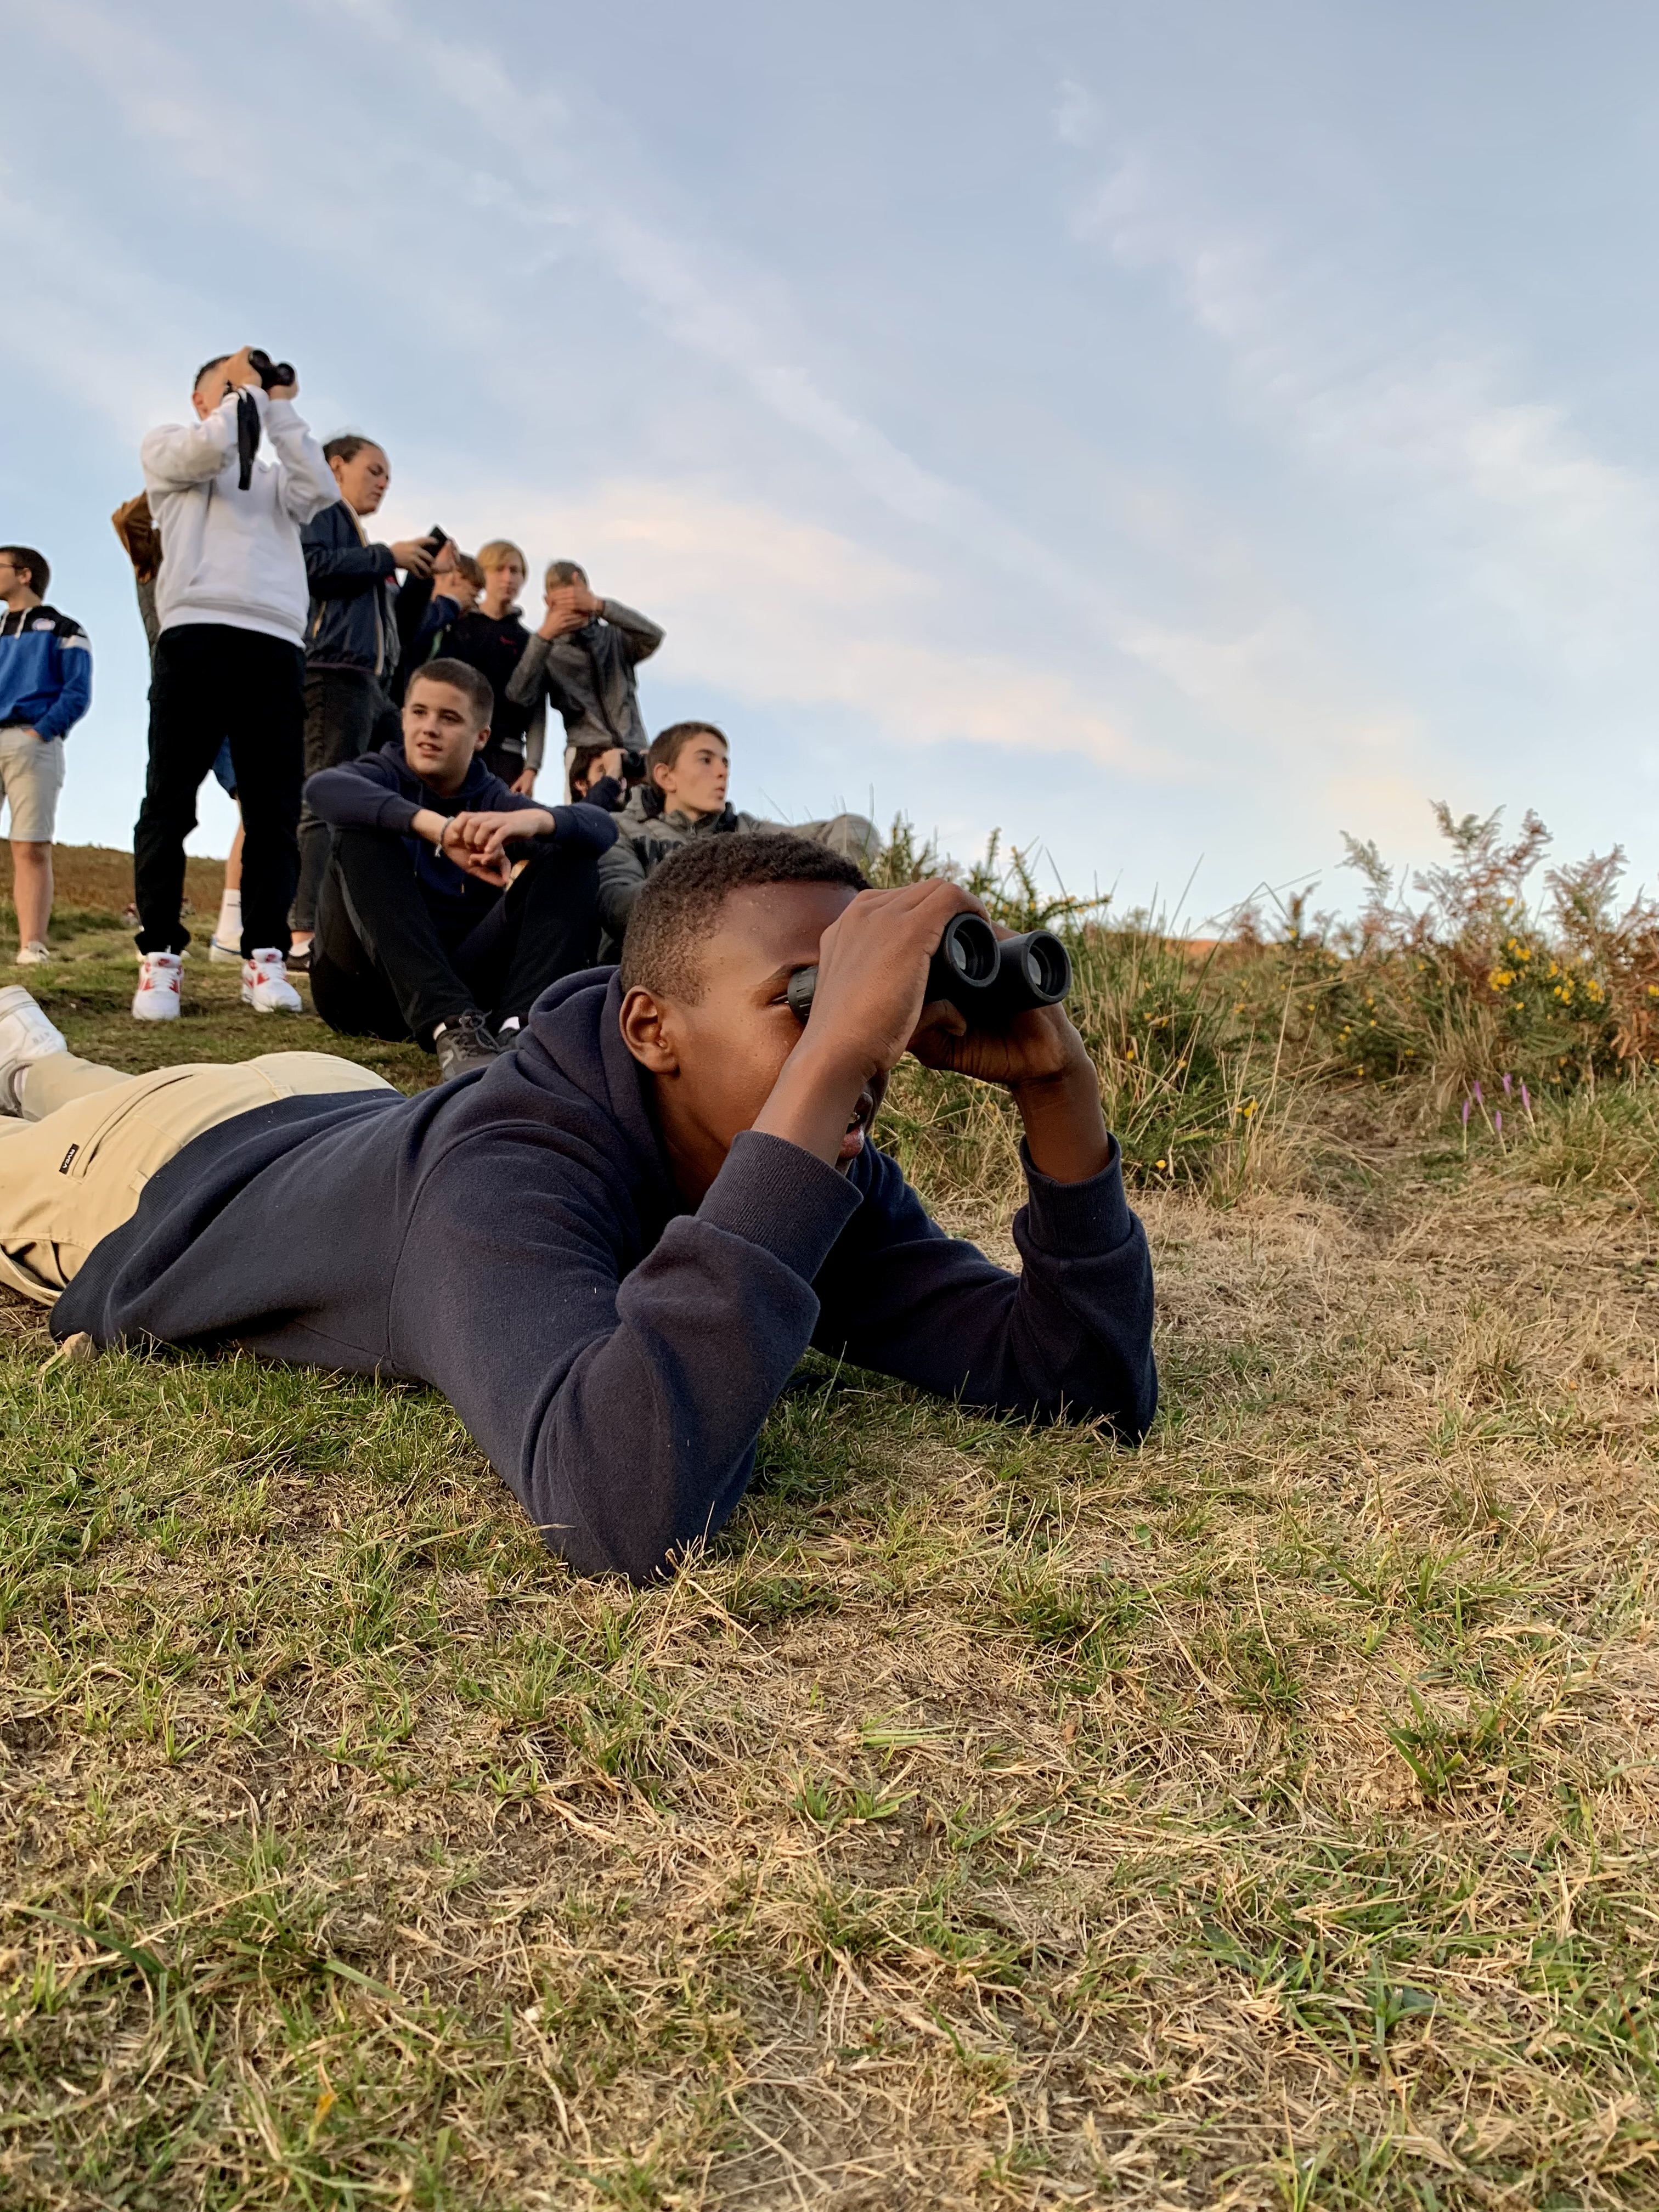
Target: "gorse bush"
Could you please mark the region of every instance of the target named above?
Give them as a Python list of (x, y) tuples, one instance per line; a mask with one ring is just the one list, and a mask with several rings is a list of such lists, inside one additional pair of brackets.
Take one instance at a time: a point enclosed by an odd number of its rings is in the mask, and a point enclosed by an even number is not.
[(1644, 895), (1620, 902), (1626, 860), (1621, 849), (1545, 873), (1540, 897), (1528, 892), (1551, 840), (1543, 822), (1528, 811), (1516, 836), (1506, 837), (1498, 815), (1455, 818), (1443, 803), (1434, 811), (1449, 858), (1412, 878), (1418, 902), (1407, 902), (1374, 843), (1348, 839), (1348, 861), (1368, 886), (1358, 920), (1341, 924), (1293, 908), (1272, 939), (1249, 916), (1240, 939), (1289, 976), (1302, 1008), (1302, 1034), (1339, 1068), (1372, 1079), (1429, 1073), (1443, 1101), (1503, 1073), (1525, 1076), (1534, 1086), (1574, 1085), (1645, 1064), (1659, 1042), (1659, 906)]
[[(1118, 1138), (1131, 1182), (1243, 1187), (1260, 1165), (1270, 1122), (1279, 1138), (1285, 1124), (1272, 1109), (1287, 1098), (1297, 1053), (1288, 1055), (1285, 1009), (1258, 1009), (1236, 998), (1211, 959), (1195, 961), (1188, 943), (1146, 916), (1115, 927), (1107, 918), (1108, 899), (1042, 894), (1029, 856), (1015, 848), (1005, 860), (994, 836), (983, 859), (965, 871), (939, 856), (897, 822), (878, 877), (884, 886), (948, 872), (979, 896), (995, 921), (1016, 931), (1049, 927), (1066, 941), (1074, 965), (1069, 1009), (1100, 1072), (1108, 1120)], [(936, 1195), (1000, 1197), (1018, 1182), (1018, 1116), (1006, 1095), (963, 1079), (928, 1074), (905, 1062), (896, 1072), (883, 1119), (884, 1137)]]
[[(1537, 1142), (1547, 1125), (1551, 1155), (1577, 1156), (1557, 1106), (1581, 1089), (1642, 1074), (1659, 1052), (1659, 904), (1643, 895), (1622, 899), (1623, 850), (1544, 872), (1540, 896), (1529, 889), (1548, 852), (1549, 831), (1533, 812), (1508, 836), (1499, 814), (1455, 817), (1443, 803), (1434, 811), (1449, 856), (1411, 878), (1414, 903), (1372, 842), (1347, 838), (1348, 860), (1367, 886), (1363, 909), (1352, 921), (1310, 912), (1306, 897), (1293, 899), (1271, 923), (1252, 905), (1223, 940), (1196, 945), (1158, 915), (1111, 920), (1109, 900), (1042, 891), (1031, 854), (991, 842), (982, 860), (963, 869), (897, 822), (877, 877), (886, 886), (945, 872), (973, 890), (995, 920), (1015, 930), (1048, 927), (1066, 939), (1076, 971), (1070, 1009), (1100, 1070), (1108, 1115), (1133, 1183), (1201, 1183), (1221, 1197), (1244, 1189), (1297, 1150), (1305, 1085), (1319, 1079), (1395, 1085), (1415, 1079), (1435, 1109), (1449, 1112), (1507, 1078), (1529, 1086), (1524, 1117), (1510, 1106), (1511, 1140)], [(1016, 1184), (1018, 1119), (1006, 1098), (980, 1085), (899, 1068), (883, 1126), (907, 1167), (939, 1195), (1003, 1197)]]

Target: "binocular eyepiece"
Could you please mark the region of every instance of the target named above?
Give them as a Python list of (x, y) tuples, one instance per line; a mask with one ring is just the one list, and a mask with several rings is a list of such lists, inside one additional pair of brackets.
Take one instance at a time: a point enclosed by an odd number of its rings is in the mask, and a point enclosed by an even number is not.
[[(1070, 994), (1073, 968), (1066, 946), (1054, 933), (1042, 929), (999, 941), (988, 923), (976, 914), (961, 913), (951, 919), (929, 967), (925, 1002), (943, 999), (956, 1006), (971, 1028), (1003, 1027), (1020, 1012), (1060, 1003)], [(811, 1013), (818, 971), (813, 965), (799, 970), (790, 979), (786, 996), (792, 1010), (804, 1024)]]

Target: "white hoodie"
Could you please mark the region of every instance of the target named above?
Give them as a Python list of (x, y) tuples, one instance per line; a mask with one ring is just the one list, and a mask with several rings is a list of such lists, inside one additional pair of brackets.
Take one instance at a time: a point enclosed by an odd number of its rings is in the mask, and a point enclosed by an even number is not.
[(161, 632), (191, 623), (218, 623), (258, 632), (304, 647), (309, 596), (300, 526), (340, 498), (339, 488), (315, 439), (289, 400), (270, 398), (257, 384), (249, 388), (277, 461), (256, 460), (247, 489), (239, 489), (235, 393), (229, 393), (204, 421), (157, 428), (144, 438), (141, 449), (145, 487), (163, 548), (155, 598)]

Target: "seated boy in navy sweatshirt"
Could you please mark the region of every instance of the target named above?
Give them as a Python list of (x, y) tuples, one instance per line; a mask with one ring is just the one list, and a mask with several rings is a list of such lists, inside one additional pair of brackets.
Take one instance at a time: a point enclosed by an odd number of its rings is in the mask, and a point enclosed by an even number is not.
[(323, 881), (309, 969), (314, 1008), (338, 1032), (413, 1040), (436, 1051), (445, 1078), (493, 1058), (545, 988), (589, 963), (597, 932), (597, 861), (618, 833), (608, 812), (587, 805), (542, 805), (514, 792), (484, 766), (493, 696), (487, 678), (465, 663), (438, 659), (411, 678), (402, 711), (403, 741), (313, 775), (305, 787), (308, 806), (333, 832), (331, 855)]
[[(94, 1343), (241, 1344), (268, 1355), (330, 1368), (423, 1379), (444, 1392), (549, 1544), (580, 1570), (651, 1577), (727, 1520), (749, 1486), (764, 1419), (809, 1345), (972, 1407), (1037, 1420), (1102, 1419), (1137, 1441), (1155, 1413), (1152, 1270), (1084, 1045), (1061, 1006), (1021, 1015), (1004, 1034), (967, 1033), (953, 1008), (923, 1003), (929, 959), (951, 915), (976, 902), (945, 880), (872, 892), (842, 856), (784, 835), (701, 840), (665, 862), (639, 896), (622, 969), (572, 976), (539, 1000), (514, 1049), (441, 1088), (405, 1099), (368, 1072), (316, 1054), (127, 1079), (74, 1060), (21, 988), (0, 994), (0, 1089), (27, 1120), (0, 1125), (0, 1275), (55, 1308), (53, 1334)], [(908, 1048), (924, 1061), (1008, 1088), (1022, 1118), (1028, 1200), (1012, 1224), (1024, 1272), (1014, 1276), (932, 1224), (896, 1163), (869, 1141), (891, 1068)], [(811, 1019), (799, 1024), (786, 998), (792, 974), (819, 964)]]

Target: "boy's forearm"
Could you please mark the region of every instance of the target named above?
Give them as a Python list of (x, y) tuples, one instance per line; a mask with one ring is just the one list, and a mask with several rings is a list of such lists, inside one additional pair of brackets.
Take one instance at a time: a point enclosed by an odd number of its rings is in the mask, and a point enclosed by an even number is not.
[(839, 1158), (842, 1143), (866, 1080), (865, 1068), (853, 1059), (814, 1048), (804, 1037), (785, 1064), (753, 1127), (756, 1133), (784, 1139), (833, 1167)]
[(1013, 1094), (1022, 1121), (1027, 1151), (1036, 1169), (1056, 1182), (1083, 1182), (1105, 1170), (1112, 1153), (1096, 1072), (1086, 1058), (1081, 1058), (1056, 1076), (1014, 1086)]

